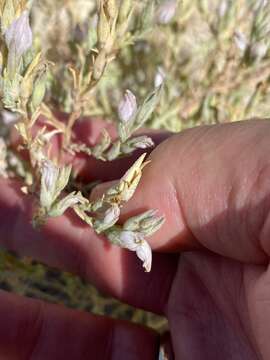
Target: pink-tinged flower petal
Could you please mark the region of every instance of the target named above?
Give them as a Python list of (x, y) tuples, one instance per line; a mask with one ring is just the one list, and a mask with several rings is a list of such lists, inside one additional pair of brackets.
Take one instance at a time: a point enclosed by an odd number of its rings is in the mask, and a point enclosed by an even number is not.
[(135, 114), (137, 110), (137, 101), (135, 96), (130, 90), (126, 90), (124, 97), (120, 103), (118, 107), (118, 114), (121, 121), (125, 123), (131, 120), (132, 118)]
[(177, 6), (177, 0), (166, 0), (158, 7), (156, 15), (157, 21), (160, 24), (167, 24), (171, 21), (174, 16), (176, 12)]
[(6, 31), (5, 34), (5, 39), (8, 49), (13, 51), (17, 57), (21, 57), (32, 45), (33, 38), (32, 33), (29, 22), (29, 15), (28, 11), (24, 11), (19, 18), (13, 21)]

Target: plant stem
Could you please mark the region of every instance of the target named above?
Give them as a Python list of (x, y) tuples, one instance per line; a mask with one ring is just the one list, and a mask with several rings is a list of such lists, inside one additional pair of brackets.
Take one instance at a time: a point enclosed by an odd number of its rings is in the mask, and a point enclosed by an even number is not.
[(70, 144), (72, 132), (72, 129), (77, 119), (81, 116), (82, 112), (82, 101), (81, 94), (79, 93), (77, 93), (74, 100), (74, 108), (73, 110), (69, 116), (65, 131), (64, 140), (64, 148), (65, 148)]

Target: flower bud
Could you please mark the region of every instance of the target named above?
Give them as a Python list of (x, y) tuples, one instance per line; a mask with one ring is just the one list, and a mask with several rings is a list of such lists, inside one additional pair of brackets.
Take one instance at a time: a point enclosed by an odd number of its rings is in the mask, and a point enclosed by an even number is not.
[[(120, 207), (116, 204), (104, 203), (102, 204), (103, 200), (101, 200), (101, 206), (98, 210), (94, 221), (93, 226), (95, 230), (98, 234), (107, 230), (113, 226), (118, 221), (120, 214)], [(95, 207), (92, 206), (92, 211), (95, 211)], [(98, 204), (94, 204), (98, 206), (100, 205)]]
[(106, 211), (103, 219), (103, 223), (106, 225), (111, 225), (111, 226), (115, 224), (118, 220), (120, 215), (120, 210), (119, 206), (115, 205), (114, 205), (107, 209)]
[(154, 146), (154, 142), (153, 141), (150, 137), (146, 136), (141, 136), (133, 139), (132, 138), (133, 142), (134, 149), (146, 149)]
[(225, 16), (229, 6), (229, 4), (228, 0), (222, 0), (219, 5), (217, 10), (218, 14), (219, 17), (222, 18)]
[(130, 121), (133, 117), (137, 111), (137, 102), (136, 97), (130, 90), (126, 90), (126, 92), (123, 99), (122, 100), (119, 104), (118, 109), (118, 114), (121, 122), (126, 123)]
[(245, 36), (242, 32), (238, 31), (235, 31), (234, 36), (234, 40), (236, 45), (240, 51), (244, 53), (247, 48), (248, 44), (247, 40)]
[(16, 57), (19, 58), (32, 46), (32, 31), (30, 27), (29, 20), (29, 15), (28, 11), (24, 11), (19, 18), (13, 21), (6, 31), (5, 34), (5, 40), (9, 51), (14, 52)]
[(48, 160), (44, 160), (42, 164), (41, 173), (41, 185), (40, 200), (41, 206), (47, 210), (47, 211), (51, 208), (55, 201), (67, 184), (70, 176), (71, 170), (71, 166), (66, 166), (62, 168), (55, 166), (52, 162)]
[(264, 43), (266, 42), (260, 41), (262, 42), (257, 42), (253, 44), (250, 48), (250, 54), (252, 58), (258, 61), (260, 61), (266, 56), (268, 49), (268, 44)]
[(110, 33), (110, 25), (104, 10), (104, 6), (103, 3), (101, 3), (99, 15), (98, 25), (97, 29), (98, 39), (101, 49), (102, 48), (106, 42), (108, 37)]
[(164, 81), (166, 76), (165, 73), (164, 69), (163, 68), (159, 66), (156, 73), (154, 81), (154, 84), (156, 88), (162, 85)]
[(158, 8), (156, 14), (156, 18), (158, 23), (161, 24), (167, 24), (171, 21), (174, 16), (176, 12), (177, 6), (177, 0), (165, 0)]
[(146, 136), (140, 136), (129, 140), (126, 143), (122, 144), (121, 149), (122, 153), (127, 154), (131, 153), (136, 150), (139, 149), (146, 149), (154, 146), (154, 142), (153, 141), (150, 137)]
[(120, 233), (120, 243), (121, 247), (128, 249), (131, 251), (136, 251), (141, 242), (145, 239), (143, 237), (140, 233), (126, 230), (125, 230)]

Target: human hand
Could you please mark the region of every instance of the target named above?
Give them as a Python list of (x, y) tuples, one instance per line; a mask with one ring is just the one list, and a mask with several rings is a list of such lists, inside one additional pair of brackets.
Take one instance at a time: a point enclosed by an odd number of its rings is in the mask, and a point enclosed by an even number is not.
[[(224, 125), (201, 127), (189, 130), (170, 138), (158, 146), (150, 156), (152, 162), (145, 170), (141, 183), (134, 197), (124, 210), (124, 217), (149, 208), (159, 209), (165, 216), (167, 220), (163, 227), (150, 240), (153, 250), (162, 253), (178, 253), (184, 250), (194, 250), (183, 253), (179, 256), (178, 267), (175, 273), (164, 266), (162, 275), (158, 281), (154, 279), (149, 291), (144, 292), (144, 298), (153, 293), (153, 305), (159, 297), (161, 303), (160, 307), (168, 318), (176, 360), (181, 360), (270, 359), (270, 349), (268, 335), (270, 328), (270, 277), (269, 273), (270, 237), (270, 161), (269, 157), (270, 141), (270, 127), (269, 120), (257, 120)], [(159, 290), (154, 289), (155, 281), (159, 282)]]
[[(134, 254), (113, 246), (107, 245), (106, 241), (93, 234), (92, 230), (77, 220), (71, 213), (56, 219), (50, 219), (41, 233), (33, 230), (30, 223), (32, 198), (21, 197), (18, 182), (1, 180), (0, 206), (1, 216), (0, 241), (7, 248), (76, 273), (96, 284), (100, 289), (135, 306), (166, 315), (169, 321), (173, 345), (176, 359), (269, 359), (270, 347), (267, 341), (270, 291), (267, 286), (269, 280), (267, 269), (270, 251), (268, 238), (269, 228), (268, 204), (270, 192), (269, 163), (268, 157), (270, 128), (268, 121), (253, 121), (225, 125), (196, 128), (170, 138), (157, 147), (151, 155), (152, 162), (145, 169), (142, 181), (132, 201), (125, 206), (123, 217), (151, 208), (158, 208), (166, 217), (167, 221), (161, 230), (150, 239), (152, 247), (156, 252), (153, 259), (153, 268), (150, 274), (144, 274)], [(87, 314), (0, 292), (0, 357), (12, 359), (81, 359), (91, 356), (96, 359), (156, 359), (158, 342), (156, 334), (138, 326)], [(127, 165), (125, 160), (109, 165), (114, 172), (114, 176), (103, 176), (106, 181), (120, 176)], [(87, 169), (82, 159), (77, 160), (81, 168)], [(177, 255), (182, 250), (190, 250), (183, 255)]]

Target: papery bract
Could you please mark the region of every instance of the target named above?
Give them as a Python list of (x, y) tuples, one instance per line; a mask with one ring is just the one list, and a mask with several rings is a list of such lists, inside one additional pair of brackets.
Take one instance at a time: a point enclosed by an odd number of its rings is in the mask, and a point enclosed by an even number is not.
[(45, 186), (48, 191), (52, 190), (53, 187), (55, 187), (59, 172), (59, 169), (50, 161), (47, 160), (43, 162), (42, 167), (42, 178)]

